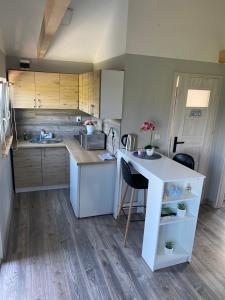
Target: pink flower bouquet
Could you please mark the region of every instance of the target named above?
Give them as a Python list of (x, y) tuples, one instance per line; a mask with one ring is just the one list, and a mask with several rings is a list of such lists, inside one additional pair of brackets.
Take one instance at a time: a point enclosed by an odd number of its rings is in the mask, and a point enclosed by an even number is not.
[[(150, 149), (154, 148), (152, 144), (153, 134), (153, 133), (156, 129), (156, 127), (154, 123), (150, 121), (151, 122), (145, 121), (141, 126), (140, 130), (143, 131), (148, 132), (146, 131), (150, 131), (150, 144), (145, 146), (145, 149)], [(157, 148), (156, 146), (155, 148)]]
[(97, 122), (93, 120), (89, 119), (88, 119), (84, 121), (84, 125), (87, 125), (85, 126), (90, 125), (94, 126)]
[(140, 129), (143, 131), (154, 131), (156, 128), (155, 124), (152, 122), (145, 121), (142, 125)]

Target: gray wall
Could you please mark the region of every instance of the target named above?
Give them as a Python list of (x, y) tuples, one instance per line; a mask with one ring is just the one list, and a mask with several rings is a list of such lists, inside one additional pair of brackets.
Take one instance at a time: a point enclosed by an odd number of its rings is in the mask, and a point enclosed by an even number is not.
[(145, 120), (151, 120), (155, 121), (161, 137), (159, 141), (159, 145), (162, 151), (166, 151), (168, 146), (167, 141), (168, 125), (170, 112), (172, 91), (175, 72), (181, 72), (205, 74), (221, 75), (224, 76), (225, 72), (225, 67), (222, 65), (211, 63), (206, 63), (191, 61), (171, 59), (137, 55), (133, 55), (127, 54), (125, 61), (125, 80), (124, 103), (124, 114), (122, 122), (122, 133), (129, 132), (133, 132), (139, 134), (139, 146), (145, 145), (148, 141), (148, 137), (144, 133), (140, 133), (139, 129), (141, 124)]
[[(125, 70), (124, 94), (123, 115), (121, 130), (122, 134), (130, 132), (138, 134), (138, 146), (144, 146), (149, 142), (149, 138), (147, 134), (141, 133), (139, 129), (141, 124), (145, 120), (150, 120), (155, 121), (161, 138), (157, 142), (162, 152), (167, 152), (168, 148), (168, 127), (171, 103), (172, 91), (175, 72), (206, 74), (219, 75), (225, 77), (225, 66), (221, 64), (172, 59), (139, 55), (126, 54), (122, 56), (116, 57), (95, 65), (94, 69), (108, 69), (112, 68)], [(215, 194), (218, 190), (218, 184), (220, 179), (222, 166), (221, 162), (224, 161), (225, 149), (224, 150), (225, 132), (225, 79), (223, 83), (214, 139), (214, 142), (210, 164), (209, 197), (211, 202), (215, 201)]]
[[(70, 73), (78, 73), (87, 72), (91, 70), (93, 70), (93, 64), (91, 63), (74, 62), (64, 61), (44, 60), (33, 59), (29, 59), (30, 61), (30, 66), (32, 71), (55, 72)], [(9, 56), (7, 56), (6, 60), (6, 64), (7, 70), (12, 69), (19, 69), (19, 62), (21, 58), (17, 57)]]
[[(0, 260), (2, 259), (4, 250), (6, 246), (6, 242), (9, 226), (11, 216), (12, 208), (12, 197), (13, 193), (12, 182), (11, 165), (10, 156), (6, 159), (2, 159), (2, 156), (0, 152)], [(5, 79), (5, 59), (4, 55), (0, 51), (0, 77), (4, 77)]]
[(121, 70), (125, 70), (126, 59), (126, 55), (124, 54), (125, 55), (118, 56), (104, 61), (99, 63), (94, 64), (94, 68), (95, 70), (104, 69), (110, 69)]

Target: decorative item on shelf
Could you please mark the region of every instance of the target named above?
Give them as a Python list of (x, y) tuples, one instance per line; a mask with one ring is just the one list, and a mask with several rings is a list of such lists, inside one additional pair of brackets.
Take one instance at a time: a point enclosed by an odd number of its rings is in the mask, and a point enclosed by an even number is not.
[(145, 132), (150, 131), (150, 142), (149, 144), (145, 146), (146, 152), (148, 156), (152, 156), (154, 153), (155, 149), (159, 148), (157, 147), (152, 145), (153, 135), (154, 137), (154, 132), (156, 129), (156, 127), (154, 123), (150, 121), (149, 123), (149, 121), (145, 121), (141, 126), (140, 130)]
[(180, 197), (183, 193), (183, 188), (179, 186), (172, 184), (168, 184), (168, 185), (165, 192), (165, 199), (168, 199), (170, 197)]
[(145, 154), (145, 150), (141, 148), (139, 149), (138, 150), (138, 156), (146, 155)]
[(169, 255), (173, 254), (174, 247), (175, 243), (172, 241), (166, 241), (165, 244), (164, 249), (164, 253), (165, 255)]
[(177, 205), (177, 217), (184, 217), (186, 214), (187, 209), (186, 208), (186, 204), (183, 202), (179, 202)]
[(190, 183), (189, 182), (186, 186), (185, 190), (189, 193), (191, 193), (192, 189), (192, 188)]
[(176, 213), (169, 207), (163, 207), (161, 211), (161, 217), (166, 218), (164, 217), (176, 216)]
[(93, 134), (95, 127), (96, 121), (89, 119), (84, 121), (84, 125), (86, 126), (87, 134), (89, 135)]

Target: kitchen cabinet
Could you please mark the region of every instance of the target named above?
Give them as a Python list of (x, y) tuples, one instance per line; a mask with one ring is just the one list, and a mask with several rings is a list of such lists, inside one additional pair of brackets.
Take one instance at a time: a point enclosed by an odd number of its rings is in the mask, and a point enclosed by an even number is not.
[(22, 71), (13, 70), (9, 70), (8, 76), (9, 80), (12, 84), (10, 89), (11, 93), (11, 97), (13, 104), (14, 108), (22, 108), (27, 109), (31, 108), (36, 109), (77, 109), (78, 107), (79, 94), (78, 79), (78, 74), (70, 74), (38, 72)]
[(66, 109), (78, 109), (79, 94), (78, 85), (78, 75), (76, 74), (60, 74), (60, 106)]
[(43, 185), (46, 186), (62, 184), (66, 184), (66, 156), (67, 150), (64, 148), (45, 148), (43, 149), (42, 150), (42, 167), (43, 181)]
[(55, 108), (59, 107), (60, 102), (59, 93), (59, 75), (60, 74), (56, 73), (35, 72), (35, 82), (36, 94), (37, 108), (46, 108), (44, 109), (51, 108)]
[(104, 118), (117, 119), (122, 119), (123, 90), (124, 72), (115, 70), (100, 70), (96, 71), (79, 75), (80, 79), (79, 84), (83, 86), (79, 88), (82, 92), (79, 96), (79, 109), (97, 118), (106, 119)]
[(17, 150), (13, 151), (13, 156), (14, 174), (15, 184), (16, 188), (35, 187), (43, 185), (42, 184), (42, 149), (37, 148), (39, 149), (27, 149)]
[(89, 77), (89, 73), (84, 73), (86, 74), (80, 74), (79, 77), (79, 109), (87, 113), (89, 113), (89, 88), (90, 82)]
[(12, 85), (11, 92), (11, 97), (13, 101), (13, 107), (18, 108), (34, 108), (36, 105), (35, 83), (35, 76), (34, 72), (27, 72), (15, 70), (11, 70), (13, 71), (9, 71), (9, 81)]
[(68, 151), (63, 147), (54, 147), (50, 148), (33, 148), (25, 149), (21, 148), (13, 151), (14, 173), (16, 191), (19, 192), (25, 189), (26, 191), (33, 190), (45, 189), (46, 187), (67, 185), (69, 181), (68, 175), (69, 165), (69, 158)]
[(73, 157), (70, 157), (70, 200), (75, 213), (76, 217), (80, 218), (101, 215), (108, 214), (112, 214), (113, 210), (114, 196), (115, 186), (116, 164), (114, 163), (86, 164), (78, 165), (76, 161)]

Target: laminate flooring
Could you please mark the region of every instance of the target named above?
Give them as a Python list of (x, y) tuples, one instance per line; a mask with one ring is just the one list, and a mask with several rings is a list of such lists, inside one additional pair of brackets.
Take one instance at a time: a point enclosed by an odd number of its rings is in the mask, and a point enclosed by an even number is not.
[(128, 248), (123, 247), (123, 238), (126, 221), (122, 219), (118, 227), (112, 216), (104, 216), (82, 219), (76, 219), (69, 201), (69, 190), (52, 190), (39, 192), (25, 193), (17, 195), (18, 208), (14, 208), (13, 218), (10, 230), (7, 257), (1, 266), (0, 275), (0, 300), (40, 300), (48, 299), (52, 300), (101, 299), (183, 299), (225, 299), (225, 209), (215, 210), (206, 206), (201, 206), (193, 254), (193, 259), (191, 264), (186, 263), (152, 272), (147, 266), (141, 257), (141, 247), (143, 235), (143, 223), (131, 223), (128, 239)]

